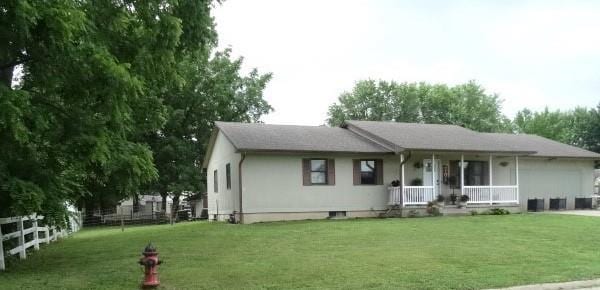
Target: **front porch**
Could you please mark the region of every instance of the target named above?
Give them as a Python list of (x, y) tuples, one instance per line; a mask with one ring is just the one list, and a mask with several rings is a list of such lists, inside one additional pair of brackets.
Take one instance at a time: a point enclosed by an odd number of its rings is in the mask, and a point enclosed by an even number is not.
[[(487, 156), (480, 154), (450, 154), (419, 154), (415, 156), (410, 156), (406, 161), (404, 153), (400, 155), (400, 174), (399, 186), (389, 187), (389, 205), (405, 207), (410, 206), (422, 206), (437, 199), (441, 194), (448, 205), (452, 195), (456, 198), (456, 205), (463, 194), (468, 197), (467, 205), (478, 205), (482, 206), (489, 205), (519, 205), (519, 184), (518, 180), (519, 160), (517, 155), (512, 156), (487, 154)], [(406, 185), (408, 180), (411, 185)], [(417, 165), (421, 162), (421, 168)]]

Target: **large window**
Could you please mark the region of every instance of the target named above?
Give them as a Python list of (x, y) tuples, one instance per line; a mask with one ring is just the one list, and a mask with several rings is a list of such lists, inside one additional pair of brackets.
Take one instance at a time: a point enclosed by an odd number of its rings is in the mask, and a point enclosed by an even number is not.
[(311, 169), (310, 176), (311, 184), (327, 184), (327, 160), (323, 159), (312, 159), (314, 160), (310, 160), (310, 171)]
[[(474, 186), (489, 185), (489, 177), (488, 162), (484, 161), (479, 161), (465, 160), (464, 177), (464, 186)], [(456, 188), (460, 188), (461, 182), (461, 176), (460, 161), (456, 160), (450, 162), (451, 171), (449, 184)]]
[(354, 160), (354, 185), (378, 185), (383, 184), (383, 161), (380, 159), (371, 159), (367, 160)]
[(335, 185), (335, 164), (334, 159), (302, 159), (303, 185), (307, 186), (314, 185)]
[(231, 189), (231, 168), (230, 163), (227, 163), (226, 166), (226, 185), (227, 189)]
[(215, 193), (219, 192), (218, 191), (218, 174), (217, 170), (214, 170), (213, 175), (213, 188)]

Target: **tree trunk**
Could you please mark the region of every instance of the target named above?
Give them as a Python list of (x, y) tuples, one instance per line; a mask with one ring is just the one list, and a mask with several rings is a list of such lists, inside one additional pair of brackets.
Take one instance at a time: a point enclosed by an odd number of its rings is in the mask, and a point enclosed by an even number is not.
[(0, 83), (5, 85), (9, 88), (11, 88), (12, 84), (12, 80), (14, 71), (14, 66), (9, 66), (11, 67), (1, 68), (0, 69)]
[(179, 205), (180, 199), (180, 195), (179, 193), (175, 193), (173, 196), (173, 201), (172, 205), (171, 214), (172, 219), (171, 220), (172, 222), (176, 222), (177, 220), (177, 213)]
[(161, 210), (162, 213), (165, 214), (166, 214), (167, 203), (167, 199), (168, 193), (166, 192), (161, 192), (160, 195), (162, 199)]

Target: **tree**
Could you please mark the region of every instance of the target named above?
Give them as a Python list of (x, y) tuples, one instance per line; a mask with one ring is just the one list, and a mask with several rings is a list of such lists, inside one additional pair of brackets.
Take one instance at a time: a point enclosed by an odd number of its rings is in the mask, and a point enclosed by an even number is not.
[(596, 108), (591, 109), (579, 107), (573, 110), (563, 111), (558, 110), (551, 111), (547, 108), (540, 112), (533, 112), (528, 109), (524, 109), (518, 112), (514, 120), (515, 128), (517, 132), (539, 135), (547, 138), (596, 152), (600, 152), (600, 105)]
[[(37, 211), (58, 222), (64, 216), (65, 201), (92, 201), (115, 195), (108, 200), (135, 194), (142, 185), (156, 179), (157, 175), (150, 149), (144, 142), (144, 137), (155, 133), (165, 122), (165, 108), (162, 101), (168, 89), (182, 85), (183, 79), (178, 70), (179, 61), (197, 51), (205, 51), (217, 41), (208, 1), (184, 0), (126, 1), (45, 1), (7, 0), (0, 3), (0, 107), (0, 215), (26, 214)], [(17, 67), (24, 73), (14, 86), (13, 79)]]
[(179, 64), (179, 70), (186, 81), (185, 85), (175, 90), (164, 99), (167, 110), (167, 122), (163, 128), (147, 138), (155, 155), (155, 160), (159, 173), (159, 178), (152, 186), (151, 191), (158, 192), (163, 198), (163, 204), (166, 204), (166, 198), (169, 194), (173, 196), (173, 214), (176, 213), (181, 195), (185, 192), (196, 193), (205, 191), (201, 165), (213, 124), (215, 120), (246, 122), (258, 122), (261, 116), (273, 110), (262, 97), (264, 88), (272, 76), (268, 74), (261, 75), (255, 69), (246, 76), (241, 76), (242, 59), (231, 60), (230, 50), (216, 53), (210, 60), (207, 56), (188, 58)]
[(382, 81), (364, 80), (358, 82), (351, 92), (342, 92), (338, 102), (330, 106), (328, 114), (328, 125), (337, 126), (345, 120), (365, 120), (451, 124), (461, 125), (474, 130), (488, 132), (509, 131), (511, 122), (501, 113), (501, 102), (496, 95), (488, 95), (476, 82), (470, 82), (452, 87), (443, 84), (411, 83), (401, 83)]

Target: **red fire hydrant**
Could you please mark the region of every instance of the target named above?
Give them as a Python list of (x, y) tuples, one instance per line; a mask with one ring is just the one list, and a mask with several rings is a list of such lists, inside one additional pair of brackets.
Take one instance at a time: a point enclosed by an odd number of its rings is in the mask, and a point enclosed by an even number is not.
[(145, 248), (142, 254), (144, 256), (140, 258), (139, 263), (140, 265), (144, 266), (144, 275), (145, 273), (144, 279), (142, 283), (142, 287), (146, 288), (157, 287), (160, 283), (158, 276), (157, 266), (161, 264), (162, 261), (159, 261), (158, 257), (158, 253), (153, 245), (150, 242)]

